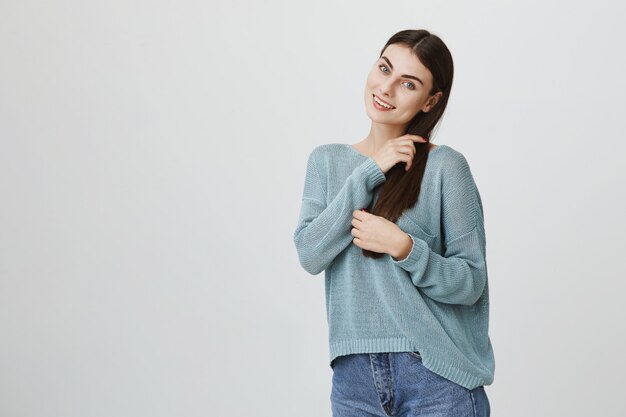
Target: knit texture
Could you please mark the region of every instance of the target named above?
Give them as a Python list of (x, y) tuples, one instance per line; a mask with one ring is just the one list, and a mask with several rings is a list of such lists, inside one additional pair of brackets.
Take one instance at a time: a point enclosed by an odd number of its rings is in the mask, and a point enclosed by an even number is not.
[(464, 154), (446, 145), (440, 145), (430, 150), (417, 203), (405, 211), (396, 223), (412, 240), (412, 249), (405, 259), (395, 259), (387, 253), (377, 260), (363, 256), (362, 250), (352, 242), (352, 211), (372, 207), (378, 197), (380, 186), (387, 178), (373, 159), (360, 153), (349, 144), (332, 143), (320, 145), (313, 149), (308, 158), (300, 216), (293, 238), (301, 266), (313, 276), (325, 271), (325, 298), (329, 334), (330, 366), (337, 356), (358, 353), (419, 351), (424, 365), (429, 370), (468, 389), (492, 384), (495, 367), (493, 349), (488, 335), (489, 305), (485, 234), (482, 201)]

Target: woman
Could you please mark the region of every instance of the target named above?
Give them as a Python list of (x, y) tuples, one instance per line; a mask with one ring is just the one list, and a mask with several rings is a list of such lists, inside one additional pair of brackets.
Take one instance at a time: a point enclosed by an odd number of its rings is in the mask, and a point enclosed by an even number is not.
[(490, 416), (490, 404), (483, 386), (492, 384), (495, 367), (493, 352), (488, 333), (489, 307), (485, 235), (482, 202), (464, 154), (446, 145), (432, 145), (429, 140), (446, 107), (453, 81), (453, 61), (448, 49), (439, 37), (424, 30), (406, 30), (393, 35), (386, 44), (370, 72), (365, 87), (365, 106), (372, 125), (368, 137), (353, 145), (338, 143), (319, 145), (309, 155), (299, 222), (293, 236), (302, 268), (315, 275), (325, 270), (326, 308), (330, 340), (330, 365), (333, 371), (331, 402), (334, 417), (385, 416)]

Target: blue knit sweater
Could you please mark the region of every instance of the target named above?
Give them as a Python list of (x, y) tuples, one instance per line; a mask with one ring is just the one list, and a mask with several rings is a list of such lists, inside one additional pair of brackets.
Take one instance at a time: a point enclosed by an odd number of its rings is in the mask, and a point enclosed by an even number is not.
[(365, 207), (371, 208), (386, 177), (374, 160), (360, 153), (349, 144), (333, 143), (320, 145), (313, 149), (308, 158), (300, 216), (293, 237), (301, 266), (313, 276), (325, 271), (326, 314), (329, 327), (330, 366), (336, 356), (359, 353), (420, 351), (424, 367), (443, 377), (469, 389), (493, 383), (495, 364), (491, 342), (488, 334), (489, 304), (484, 223), (482, 202), (464, 154), (446, 145), (440, 145), (430, 150), (417, 204), (403, 213), (396, 223), (412, 239), (412, 249), (405, 259), (395, 259), (387, 254), (377, 260), (363, 256), (362, 250), (352, 242), (352, 212)]

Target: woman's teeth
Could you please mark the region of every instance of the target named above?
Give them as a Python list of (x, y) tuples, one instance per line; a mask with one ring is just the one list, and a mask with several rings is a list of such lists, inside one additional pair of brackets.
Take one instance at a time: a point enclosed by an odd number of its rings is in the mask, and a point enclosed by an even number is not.
[(394, 107), (389, 105), (382, 102), (374, 95), (373, 94), (374, 99), (379, 105), (388, 109), (392, 109), (396, 107)]

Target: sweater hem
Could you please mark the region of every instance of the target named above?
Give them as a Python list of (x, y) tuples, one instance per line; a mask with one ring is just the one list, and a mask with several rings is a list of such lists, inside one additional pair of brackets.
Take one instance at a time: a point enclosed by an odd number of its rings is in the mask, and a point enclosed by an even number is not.
[(397, 337), (395, 338), (379, 338), (357, 339), (349, 339), (336, 341), (330, 344), (330, 357), (329, 366), (332, 368), (333, 361), (336, 357), (350, 354), (390, 352), (413, 352), (418, 351), (422, 359), (422, 364), (430, 371), (459, 385), (471, 390), (479, 386), (490, 385), (493, 381), (493, 376), (480, 376), (463, 370), (455, 366), (441, 357), (435, 352), (424, 349), (405, 337)]

